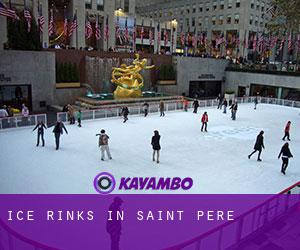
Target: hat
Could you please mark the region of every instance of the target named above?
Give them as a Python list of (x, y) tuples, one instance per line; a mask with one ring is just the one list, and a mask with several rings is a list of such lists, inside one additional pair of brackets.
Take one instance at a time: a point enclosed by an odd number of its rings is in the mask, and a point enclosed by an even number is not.
[(105, 133), (105, 130), (103, 129), (99, 132), (104, 133)]

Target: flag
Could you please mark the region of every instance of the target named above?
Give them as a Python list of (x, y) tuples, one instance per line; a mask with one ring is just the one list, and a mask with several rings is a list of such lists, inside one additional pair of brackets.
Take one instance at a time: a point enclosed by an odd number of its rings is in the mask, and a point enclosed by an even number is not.
[(180, 36), (181, 45), (184, 47), (185, 43), (185, 35), (182, 29)]
[(291, 33), (290, 33), (288, 41), (288, 51), (292, 51), (293, 48), (292, 37)]
[(278, 39), (278, 37), (276, 36), (272, 36), (271, 39), (270, 44), (270, 48), (274, 48), (276, 46)]
[(253, 39), (253, 50), (256, 51), (257, 45), (257, 35), (256, 33)]
[(49, 26), (48, 29), (49, 36), (52, 36), (50, 35), (54, 34), (54, 20), (53, 13), (53, 9), (51, 9), (50, 12)]
[(104, 33), (104, 40), (107, 41), (108, 41), (109, 37), (109, 29), (108, 18), (108, 14), (106, 18), (106, 23)]
[(285, 37), (282, 37), (279, 50), (281, 51), (283, 49), (285, 41)]
[(216, 46), (218, 46), (224, 43), (225, 41), (224, 35), (222, 32), (220, 36), (218, 36), (218, 38), (216, 40)]
[(7, 8), (5, 4), (0, 1), (0, 15), (15, 19), (19, 20), (19, 18), (14, 10), (8, 8), (8, 6)]
[(197, 40), (196, 29), (195, 27), (194, 32), (192, 38), (192, 46), (195, 48), (197, 48)]
[(144, 34), (144, 20), (142, 20), (142, 24), (140, 34), (141, 44), (143, 44)]
[(98, 19), (98, 15), (96, 20), (95, 27), (95, 36), (96, 40), (100, 40), (101, 36), (100, 25), (99, 27)]
[(119, 24), (119, 16), (117, 16), (117, 21), (115, 29), (115, 35), (116, 39), (119, 39), (121, 45), (122, 43), (121, 32)]
[(87, 15), (86, 16), (85, 31), (85, 37), (88, 39), (90, 39), (93, 34), (93, 30), (91, 24)]
[(30, 32), (31, 28), (31, 21), (32, 19), (31, 14), (29, 10), (27, 10), (26, 3), (26, 1), (24, 1), (24, 17), (27, 22), (27, 32)]
[(136, 22), (136, 17), (134, 20), (133, 35), (133, 50), (137, 49), (136, 48), (136, 39), (137, 35)]
[(67, 37), (68, 35), (68, 20), (66, 15), (66, 11), (65, 10), (64, 17), (64, 36)]
[(264, 49), (264, 39), (263, 34), (261, 34), (258, 39), (258, 44), (257, 44), (259, 51), (263, 51)]
[(168, 36), (167, 25), (165, 25), (164, 34), (164, 45), (166, 48), (168, 41), (169, 37)]
[(42, 13), (42, 6), (38, 5), (38, 23), (40, 32), (43, 33), (43, 28), (45, 23), (45, 19)]
[(157, 40), (158, 46), (157, 47), (159, 53), (159, 49), (161, 42), (161, 33), (160, 28), (160, 24), (158, 21), (157, 28)]
[(77, 16), (77, 14), (75, 13), (73, 17), (73, 19), (70, 26), (69, 33), (69, 37), (71, 37), (75, 30), (76, 31), (78, 27)]
[(153, 41), (154, 37), (152, 27), (152, 19), (150, 23), (149, 36), (149, 41), (151, 47), (153, 45)]
[(125, 31), (124, 36), (125, 42), (128, 42), (129, 41), (129, 37), (128, 22), (127, 18), (126, 16), (125, 23)]

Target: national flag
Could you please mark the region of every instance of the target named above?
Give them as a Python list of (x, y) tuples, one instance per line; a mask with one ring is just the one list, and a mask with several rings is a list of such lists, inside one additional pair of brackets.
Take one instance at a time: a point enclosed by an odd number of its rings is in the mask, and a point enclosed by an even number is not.
[(256, 33), (253, 39), (253, 50), (256, 51), (257, 47), (257, 35)]
[(140, 34), (141, 44), (143, 44), (144, 34), (144, 20), (142, 20), (142, 24)]
[(285, 42), (285, 37), (282, 37), (279, 50), (281, 50), (279, 51), (283, 50)]
[(85, 31), (85, 37), (88, 39), (90, 39), (93, 34), (93, 30), (91, 24), (89, 20), (89, 18), (90, 17), (86, 16)]
[(44, 23), (45, 25), (45, 19), (42, 13), (42, 6), (39, 5), (38, 8), (38, 23), (40, 32), (43, 33)]
[(101, 36), (101, 34), (100, 27), (98, 21), (98, 17), (95, 24), (95, 36), (96, 40), (100, 40)]
[(259, 51), (263, 51), (264, 49), (264, 38), (263, 34), (261, 34), (258, 39), (258, 44), (257, 44)]
[(197, 40), (196, 29), (195, 27), (194, 32), (192, 38), (192, 46), (195, 48), (197, 48)]
[(78, 27), (77, 17), (77, 13), (75, 13), (73, 17), (73, 19), (70, 26), (69, 33), (69, 37), (71, 37), (75, 30), (76, 31)]
[(182, 29), (180, 36), (181, 45), (184, 47), (185, 43), (185, 35)]
[(11, 18), (19, 20), (19, 18), (14, 10), (11, 9), (6, 6), (5, 4), (0, 1), (0, 14), (1, 16), (5, 16)]
[(270, 44), (270, 48), (274, 48), (276, 46), (278, 39), (278, 37), (276, 36), (272, 36), (271, 39)]
[(224, 35), (222, 32), (220, 36), (218, 36), (218, 38), (216, 40), (216, 46), (218, 46), (224, 43), (225, 41)]
[(48, 33), (50, 37), (53, 33), (54, 35), (54, 22), (53, 9), (50, 9), (50, 18), (49, 20)]
[(25, 10), (24, 8), (24, 17), (27, 22), (27, 32), (30, 32), (31, 28), (31, 21), (32, 19), (30, 11), (26, 9), (26, 6), (24, 6)]
[(108, 18), (108, 14), (106, 18), (106, 23), (104, 33), (104, 40), (107, 41), (108, 41), (109, 37), (109, 27)]
[(169, 38), (168, 36), (167, 25), (165, 25), (164, 34), (164, 45), (166, 48)]
[(161, 37), (160, 27), (160, 23), (158, 23), (157, 26), (157, 36), (158, 36), (157, 40), (159, 45), (160, 45)]
[(151, 47), (153, 44), (154, 36), (152, 28), (152, 19), (150, 23), (149, 36), (149, 41)]
[(129, 37), (128, 22), (127, 18), (126, 16), (125, 23), (125, 31), (124, 36), (125, 42), (128, 42), (129, 41)]
[(115, 28), (115, 36), (117, 40), (118, 38), (121, 44), (122, 44), (121, 32), (119, 24), (119, 16), (117, 16), (117, 22)]

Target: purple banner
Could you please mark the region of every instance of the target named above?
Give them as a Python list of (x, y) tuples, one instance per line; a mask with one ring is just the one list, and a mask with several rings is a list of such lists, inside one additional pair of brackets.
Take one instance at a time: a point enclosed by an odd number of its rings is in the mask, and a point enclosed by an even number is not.
[[(299, 194), (286, 194), (282, 195), (123, 195), (1, 195), (0, 218), (0, 250), (53, 249), (111, 249), (115, 250), (166, 249), (240, 249), (299, 249), (300, 235), (300, 217)], [(275, 245), (279, 248), (267, 248)]]

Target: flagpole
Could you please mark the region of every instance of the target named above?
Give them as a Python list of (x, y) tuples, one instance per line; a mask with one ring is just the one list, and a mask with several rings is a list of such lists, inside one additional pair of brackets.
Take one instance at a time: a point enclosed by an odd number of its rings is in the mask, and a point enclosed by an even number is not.
[[(76, 26), (76, 49), (78, 49), (78, 23)], [(78, 21), (77, 17), (78, 19), (77, 14), (77, 8), (75, 11), (75, 15), (77, 20), (75, 21), (79, 22)]]

